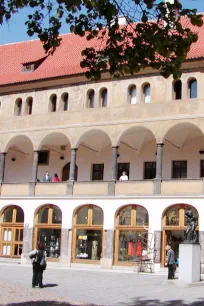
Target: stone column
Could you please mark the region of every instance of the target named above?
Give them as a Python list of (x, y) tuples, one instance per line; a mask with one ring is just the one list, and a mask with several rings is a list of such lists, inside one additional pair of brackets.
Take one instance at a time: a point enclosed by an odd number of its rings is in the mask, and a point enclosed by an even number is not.
[(66, 265), (70, 266), (71, 264), (71, 248), (70, 244), (72, 241), (72, 230), (71, 230), (67, 228), (62, 228), (61, 233), (62, 238), (61, 241), (60, 259), (60, 263), (64, 264), (62, 265)]
[(70, 168), (69, 181), (72, 181), (72, 183), (75, 179), (74, 175), (75, 175), (76, 158), (77, 149), (75, 148), (73, 149), (71, 149), (71, 155)]
[(201, 251), (201, 260), (200, 258), (201, 264), (201, 273), (203, 273), (204, 271), (204, 231), (199, 231), (199, 240)]
[(162, 165), (163, 149), (163, 143), (158, 143), (157, 146), (157, 153), (156, 170), (156, 177), (154, 181), (154, 194), (161, 194), (161, 188), (162, 172)]
[(1, 153), (0, 154), (0, 183), (3, 183), (4, 179), (5, 166), (5, 162), (6, 156), (7, 153), (3, 152)]
[[(25, 224), (24, 230), (23, 233), (23, 248), (21, 256), (21, 262), (22, 264), (26, 263), (30, 263), (31, 262), (29, 256), (28, 257), (29, 252), (31, 252), (33, 248), (32, 246), (33, 236), (33, 228), (28, 226), (30, 225), (29, 224)], [(35, 245), (34, 247), (36, 247)]]
[(36, 182), (37, 180), (38, 165), (39, 151), (34, 151), (33, 163), (32, 172), (32, 182)]
[(112, 269), (113, 260), (113, 256), (114, 234), (114, 230), (104, 230), (104, 243), (103, 258), (101, 258), (100, 263), (100, 268), (107, 269)]
[(116, 181), (117, 179), (117, 158), (118, 150), (118, 146), (114, 146), (116, 147), (112, 147), (112, 181)]
[(154, 260), (155, 264), (159, 264), (160, 266), (161, 260), (161, 231), (154, 231)]

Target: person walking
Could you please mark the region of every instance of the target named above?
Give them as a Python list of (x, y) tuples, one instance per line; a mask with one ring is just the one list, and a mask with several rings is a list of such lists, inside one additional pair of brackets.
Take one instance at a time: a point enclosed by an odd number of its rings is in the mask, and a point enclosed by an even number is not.
[(44, 245), (40, 243), (38, 243), (37, 249), (36, 249), (29, 253), (29, 256), (32, 260), (33, 268), (32, 287), (33, 288), (35, 288), (36, 285), (39, 285), (39, 289), (43, 287), (42, 280), (43, 271), (45, 270), (46, 266), (46, 260), (44, 248)]
[(170, 245), (168, 245), (166, 246), (167, 254), (167, 259), (168, 275), (168, 279), (174, 279), (175, 276), (175, 272), (176, 268), (175, 261), (174, 251), (172, 249)]

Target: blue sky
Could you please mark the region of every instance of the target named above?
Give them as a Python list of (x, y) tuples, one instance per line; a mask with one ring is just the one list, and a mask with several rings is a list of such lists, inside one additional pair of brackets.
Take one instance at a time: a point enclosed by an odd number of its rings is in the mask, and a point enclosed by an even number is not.
[[(31, 39), (27, 34), (26, 31), (26, 26), (24, 25), (26, 18), (29, 13), (29, 9), (24, 9), (19, 13), (12, 17), (12, 20), (7, 24), (2, 25), (4, 26), (0, 26), (0, 44), (4, 44), (9, 43), (22, 41), (37, 38), (33, 36)], [(204, 12), (204, 0), (180, 0), (184, 7), (189, 8), (197, 8), (198, 12)], [(65, 24), (64, 24), (61, 29), (61, 33), (65, 33), (69, 31), (69, 26)]]

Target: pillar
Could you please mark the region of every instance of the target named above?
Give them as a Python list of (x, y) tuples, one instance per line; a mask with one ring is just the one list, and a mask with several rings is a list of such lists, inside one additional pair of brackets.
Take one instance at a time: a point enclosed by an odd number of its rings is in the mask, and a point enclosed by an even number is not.
[(39, 151), (34, 151), (33, 163), (32, 172), (32, 182), (36, 182), (37, 180), (38, 165)]
[[(32, 244), (33, 238), (33, 228), (28, 225), (30, 224), (25, 224), (24, 230), (23, 233), (23, 248), (21, 256), (21, 263), (23, 264), (27, 263), (31, 263), (31, 261), (28, 255), (32, 250), (33, 248)], [(34, 248), (36, 247), (35, 245)]]
[(199, 231), (199, 240), (201, 251), (201, 259), (200, 257), (201, 265), (201, 272), (203, 275), (204, 269), (204, 231)]
[(104, 245), (103, 258), (101, 258), (100, 263), (100, 268), (105, 269), (110, 269), (112, 268), (113, 260), (113, 253), (114, 235), (114, 230), (110, 229), (104, 231)]
[(4, 179), (5, 166), (5, 162), (6, 156), (7, 153), (3, 152), (1, 153), (0, 154), (0, 183), (3, 183)]
[(118, 150), (118, 146), (114, 146), (116, 147), (112, 147), (112, 181), (116, 181), (117, 179), (117, 158)]
[(75, 148), (73, 149), (71, 149), (71, 155), (70, 168), (69, 181), (74, 181), (75, 179), (74, 175), (75, 175), (76, 158), (76, 155), (77, 149)]
[(154, 194), (161, 194), (161, 188), (162, 172), (162, 165), (163, 149), (163, 143), (158, 143), (157, 146), (157, 153), (156, 170), (156, 177), (154, 181)]
[(72, 235), (72, 230), (67, 228), (62, 228), (61, 236), (62, 236), (61, 242), (60, 259), (60, 263), (64, 265), (70, 266), (71, 264), (71, 253)]
[(159, 230), (155, 231), (154, 232), (154, 261), (156, 265), (157, 263), (160, 267), (161, 259), (161, 238), (162, 234), (161, 231), (157, 231)]

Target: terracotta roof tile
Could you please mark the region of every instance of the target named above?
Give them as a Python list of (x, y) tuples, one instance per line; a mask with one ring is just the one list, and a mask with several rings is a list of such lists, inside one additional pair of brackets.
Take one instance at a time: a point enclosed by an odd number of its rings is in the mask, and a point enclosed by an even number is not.
[[(37, 80), (57, 77), (82, 73), (85, 71), (80, 66), (81, 57), (81, 52), (85, 47), (92, 46), (96, 47), (97, 43), (96, 40), (87, 41), (85, 37), (82, 38), (73, 34), (66, 34), (62, 36), (62, 41), (60, 46), (52, 56), (47, 57), (37, 69), (33, 72), (22, 72), (22, 64), (25, 63), (34, 62), (46, 56), (41, 42), (38, 40), (29, 41), (4, 45), (0, 45), (0, 86), (8, 84)], [(194, 59), (204, 57), (204, 26), (200, 28), (190, 26), (198, 34), (199, 38), (197, 42), (192, 45), (187, 57), (187, 59)], [(189, 22), (186, 18), (183, 21), (185, 26), (189, 26)]]

